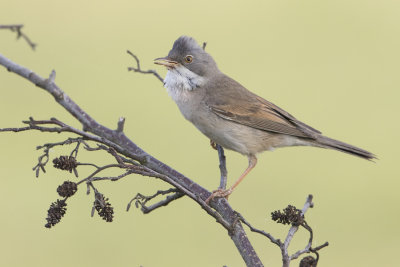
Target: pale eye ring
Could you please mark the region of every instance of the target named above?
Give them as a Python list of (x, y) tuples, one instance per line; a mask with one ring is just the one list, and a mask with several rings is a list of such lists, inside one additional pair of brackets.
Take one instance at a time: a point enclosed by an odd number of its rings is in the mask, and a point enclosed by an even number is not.
[(188, 55), (184, 58), (186, 63), (191, 63), (193, 60), (193, 56), (192, 55)]

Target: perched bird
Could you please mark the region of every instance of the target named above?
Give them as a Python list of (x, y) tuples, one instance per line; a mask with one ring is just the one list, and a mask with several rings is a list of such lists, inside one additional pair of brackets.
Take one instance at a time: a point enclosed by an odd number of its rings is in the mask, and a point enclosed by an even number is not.
[(215, 197), (228, 197), (238, 185), (255, 166), (257, 162), (256, 154), (268, 150), (272, 150), (279, 147), (296, 146), (311, 146), (334, 149), (369, 160), (376, 158), (374, 154), (346, 143), (323, 136), (319, 131), (298, 120), (290, 114), (272, 103), (251, 92), (237, 82), (220, 71), (215, 61), (193, 38), (186, 36), (181, 36), (174, 43), (172, 48), (167, 56), (155, 59), (155, 64), (166, 66), (168, 71), (164, 80), (164, 84), (168, 93), (176, 103), (184, 117), (196, 126), (200, 131), (214, 142), (227, 149), (235, 151), (247, 156), (249, 161), (248, 167), (235, 183), (228, 190), (222, 189), (215, 190), (207, 202)]

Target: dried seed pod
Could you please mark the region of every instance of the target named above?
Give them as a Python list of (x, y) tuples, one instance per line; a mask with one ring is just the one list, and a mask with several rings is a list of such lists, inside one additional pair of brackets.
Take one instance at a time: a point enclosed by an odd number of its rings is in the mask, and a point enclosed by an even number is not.
[(57, 158), (56, 158), (53, 160), (54, 168), (60, 169), (62, 170), (66, 170), (70, 172), (77, 167), (77, 162), (75, 157), (71, 156), (61, 156)]
[(65, 215), (66, 211), (66, 207), (67, 205), (65, 201), (66, 200), (60, 200), (58, 199), (57, 201), (52, 203), (48, 211), (48, 215), (46, 219), (47, 220), (47, 224), (45, 226), (46, 228), (50, 228), (56, 224), (60, 222), (61, 218)]
[(57, 189), (58, 194), (62, 197), (69, 197), (73, 195), (74, 195), (77, 190), (77, 184), (74, 182), (69, 181), (65, 181), (62, 185), (60, 185)]
[(94, 207), (97, 211), (100, 217), (101, 217), (107, 222), (112, 222), (113, 220), (113, 212), (114, 214), (113, 208), (109, 202), (107, 201), (109, 200), (108, 198), (104, 198), (104, 195), (99, 193), (96, 193), (95, 196)]
[(284, 224), (292, 224), (293, 226), (297, 226), (301, 225), (304, 221), (304, 217), (302, 214), (301, 210), (297, 209), (295, 206), (289, 205), (282, 212), (278, 210), (271, 213), (272, 219), (278, 223)]

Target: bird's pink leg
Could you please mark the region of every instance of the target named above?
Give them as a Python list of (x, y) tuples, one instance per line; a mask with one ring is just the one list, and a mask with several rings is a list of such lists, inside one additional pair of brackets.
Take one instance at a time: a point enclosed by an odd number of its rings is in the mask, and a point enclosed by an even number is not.
[(257, 163), (257, 159), (254, 155), (250, 155), (249, 157), (248, 155), (249, 163), (249, 164), (247, 168), (244, 172), (237, 180), (229, 189), (220, 189), (214, 190), (210, 196), (209, 196), (205, 202), (208, 204), (210, 201), (216, 197), (224, 197), (227, 199), (229, 196), (233, 191), (247, 175), (256, 165)]

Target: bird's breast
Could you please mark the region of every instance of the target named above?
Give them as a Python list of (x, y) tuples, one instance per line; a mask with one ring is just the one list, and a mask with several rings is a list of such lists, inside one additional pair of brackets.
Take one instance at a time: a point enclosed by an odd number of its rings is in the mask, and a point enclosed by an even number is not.
[(204, 83), (204, 78), (192, 72), (186, 68), (182, 66), (174, 68), (168, 71), (166, 76), (164, 80), (164, 85), (167, 91), (170, 96), (175, 102), (179, 108), (184, 117), (188, 120), (193, 122), (193, 120), (196, 115), (196, 111), (199, 105), (202, 98), (202, 92), (201, 87)]
[(172, 97), (172, 99), (176, 102), (188, 101), (190, 97), (192, 91), (201, 86), (204, 82), (204, 78), (191, 71), (183, 66), (178, 66), (174, 68), (169, 70), (168, 70), (167, 74), (164, 80), (164, 85), (167, 90), (168, 94)]

